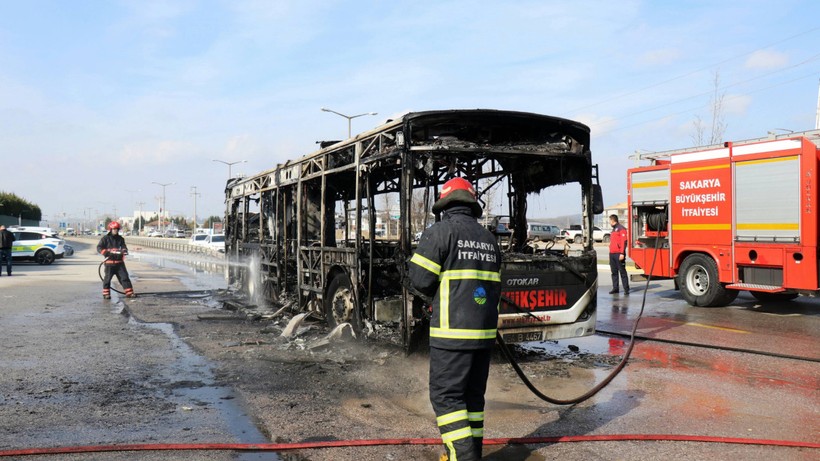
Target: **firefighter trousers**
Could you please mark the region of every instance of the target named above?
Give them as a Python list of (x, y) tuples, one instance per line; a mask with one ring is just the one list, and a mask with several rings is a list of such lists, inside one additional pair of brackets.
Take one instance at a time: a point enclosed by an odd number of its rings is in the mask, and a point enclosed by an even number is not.
[(437, 423), (450, 461), (472, 461), (481, 459), (483, 439), (485, 393), (489, 370), (492, 349), (460, 350), (449, 350), (430, 347), (430, 372), (429, 381), (430, 399), (437, 418)]
[(113, 264), (105, 264), (105, 270), (103, 282), (103, 296), (110, 296), (111, 281), (114, 275), (116, 276), (121, 286), (124, 288), (126, 296), (133, 293), (133, 288), (126, 268), (124, 263), (117, 263)]
[(629, 277), (626, 268), (626, 258), (623, 260), (620, 259), (622, 253), (609, 253), (610, 263), (611, 275), (613, 291), (619, 291), (619, 275), (622, 282), (625, 294), (629, 292)]

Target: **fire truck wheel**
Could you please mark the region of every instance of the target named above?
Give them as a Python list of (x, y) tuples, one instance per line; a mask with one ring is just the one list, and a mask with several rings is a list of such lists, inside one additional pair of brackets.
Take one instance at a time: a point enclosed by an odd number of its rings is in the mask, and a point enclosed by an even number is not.
[(342, 323), (349, 322), (354, 330), (357, 334), (362, 330), (362, 322), (350, 279), (346, 274), (338, 274), (333, 278), (328, 286), (327, 295), (324, 300), (324, 304), (326, 319), (330, 328), (333, 328)]
[(681, 266), (678, 283), (682, 294), (687, 303), (694, 306), (711, 307), (724, 306), (732, 302), (738, 294), (736, 290), (727, 290), (719, 280), (716, 262), (711, 257), (701, 254), (691, 254), (685, 258)]
[(758, 300), (765, 303), (767, 302), (790, 301), (796, 299), (799, 295), (796, 293), (776, 293), (758, 292), (752, 291), (751, 294)]

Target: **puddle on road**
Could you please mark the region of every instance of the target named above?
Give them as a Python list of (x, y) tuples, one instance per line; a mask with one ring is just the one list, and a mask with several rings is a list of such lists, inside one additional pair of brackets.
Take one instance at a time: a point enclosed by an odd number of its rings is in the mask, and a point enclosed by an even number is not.
[(607, 337), (598, 335), (588, 336), (561, 340), (526, 342), (515, 345), (529, 354), (545, 355), (560, 358), (571, 359), (576, 357), (590, 355), (621, 355), (624, 351), (626, 343), (623, 339)]
[[(231, 388), (217, 385), (209, 362), (190, 348), (174, 331), (173, 325), (166, 323), (146, 323), (140, 322), (129, 316), (128, 324), (140, 328), (147, 328), (160, 331), (169, 339), (176, 356), (175, 361), (162, 370), (164, 374), (155, 377), (156, 381), (164, 383), (161, 387), (173, 390), (165, 398), (175, 404), (183, 411), (194, 411), (200, 406), (216, 411), (223, 427), (236, 437), (238, 443), (271, 443), (256, 426), (251, 419), (235, 400), (236, 396)], [(282, 460), (279, 454), (271, 452), (237, 452), (234, 459), (242, 461), (278, 461)], [(127, 315), (123, 304), (118, 302), (111, 307), (115, 313)]]
[[(167, 383), (164, 387), (173, 389), (167, 398), (185, 411), (193, 411), (198, 407), (205, 407), (218, 412), (219, 418), (240, 443), (271, 443), (255, 425), (252, 420), (236, 401), (236, 396), (232, 388), (216, 385), (211, 367), (206, 358), (198, 354), (175, 333), (173, 325), (166, 323), (148, 323), (140, 322), (129, 316), (129, 324), (139, 327), (152, 329), (160, 331), (170, 340), (172, 348), (176, 354), (176, 360), (165, 368), (165, 375), (156, 377), (157, 380)], [(225, 288), (227, 284), (224, 277), (225, 265), (217, 261), (180, 255), (160, 255), (143, 252), (131, 256), (136, 259), (159, 267), (180, 271), (183, 275), (177, 279), (187, 288), (193, 290), (203, 290)], [(237, 452), (235, 459), (242, 461), (267, 461), (282, 460), (280, 454), (269, 452)], [(112, 304), (113, 312), (126, 315), (125, 307), (120, 301)], [(289, 455), (287, 459), (296, 459)]]
[(167, 268), (182, 272), (185, 276), (178, 278), (188, 289), (211, 289), (226, 288), (225, 271), (226, 267), (224, 261), (192, 256), (183, 254), (175, 255), (157, 254), (145, 252), (141, 252), (130, 255), (133, 259), (151, 264), (161, 268)]

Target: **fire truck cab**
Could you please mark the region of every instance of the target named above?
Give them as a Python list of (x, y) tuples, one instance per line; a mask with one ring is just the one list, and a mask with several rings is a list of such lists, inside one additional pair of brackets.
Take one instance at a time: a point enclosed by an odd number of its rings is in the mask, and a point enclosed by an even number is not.
[(818, 182), (820, 151), (820, 129), (784, 135), (727, 143), (719, 145), (640, 155), (638, 159), (651, 164), (630, 169), (627, 174), (630, 233), (630, 256), (646, 275), (655, 279), (674, 278), (685, 300), (693, 306), (723, 306), (732, 302), (740, 290), (748, 290), (761, 301), (793, 299), (801, 294), (814, 296), (820, 292), (818, 277)]

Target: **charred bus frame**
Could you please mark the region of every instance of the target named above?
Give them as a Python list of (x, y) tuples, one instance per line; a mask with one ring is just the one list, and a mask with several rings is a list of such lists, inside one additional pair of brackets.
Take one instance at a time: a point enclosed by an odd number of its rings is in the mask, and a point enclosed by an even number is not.
[[(558, 184), (579, 183), (581, 191), (581, 212), (588, 235), (594, 214), (604, 211), (595, 166), (591, 161), (589, 128), (574, 121), (530, 113), (488, 110), (452, 110), (409, 113), (374, 129), (250, 177), (229, 179), (226, 188), (226, 258), (235, 264), (229, 264), (229, 282), (236, 283), (251, 296), (274, 301), (287, 296), (301, 309), (326, 318), (330, 326), (349, 321), (358, 332), (378, 323), (398, 327), (404, 347), (409, 348), (426, 323), (426, 304), (405, 284), (406, 264), (413, 251), (413, 238), (433, 220), (429, 210), (441, 184), (458, 174), (475, 184), (481, 200), (488, 190), (504, 190), (512, 231), (503, 247), (502, 280), (505, 295), (500, 310), (499, 330), (511, 341), (555, 339), (593, 334), (596, 316), (597, 260), (590, 235), (584, 236), (583, 249), (572, 249), (568, 244), (537, 246), (526, 240), (528, 195)], [(398, 195), (396, 236), (377, 237), (376, 196)]]

